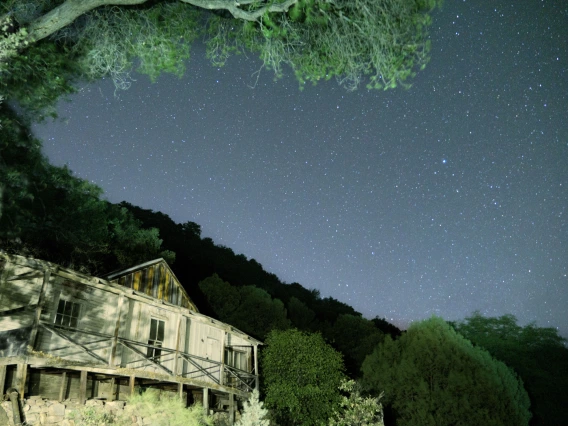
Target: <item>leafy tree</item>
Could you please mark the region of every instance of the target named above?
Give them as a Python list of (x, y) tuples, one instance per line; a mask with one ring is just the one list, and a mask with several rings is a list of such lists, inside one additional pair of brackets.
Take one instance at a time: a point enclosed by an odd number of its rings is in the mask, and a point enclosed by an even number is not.
[(530, 401), (520, 379), (505, 364), (492, 358), (488, 352), (476, 347), (456, 332), (441, 318), (433, 317), (428, 320), (412, 324), (406, 333), (394, 342), (389, 335), (363, 363), (363, 384), (366, 389), (385, 392), (385, 403), (392, 405), (397, 425), (449, 425), (462, 424), (519, 426), (528, 424), (530, 417), (529, 407)]
[(395, 339), (402, 335), (402, 331), (397, 327), (389, 322), (385, 319), (377, 316), (371, 320), (377, 328), (385, 334), (390, 335), (392, 339)]
[(28, 124), (20, 119), (5, 103), (0, 108), (1, 127), (0, 132), (0, 242), (4, 249), (24, 254), (29, 254), (92, 273), (105, 272), (116, 267), (127, 266), (161, 256), (173, 260), (173, 252), (162, 252), (157, 229), (141, 229), (139, 223), (126, 210), (101, 199), (102, 190), (88, 181), (74, 177), (68, 167), (57, 167), (50, 164), (42, 154), (40, 142), (31, 135)]
[(282, 302), (277, 299), (272, 299), (266, 291), (253, 286), (235, 287), (221, 279), (218, 275), (214, 275), (200, 282), (199, 286), (219, 319), (232, 325), (251, 335), (263, 339), (272, 329), (289, 329), (290, 323), (286, 316), (286, 311)]
[(329, 337), (335, 347), (344, 354), (347, 370), (351, 376), (355, 376), (359, 374), (361, 366), (367, 355), (372, 353), (377, 344), (384, 340), (384, 334), (376, 328), (373, 322), (360, 316), (345, 314), (341, 314), (329, 331)]
[(288, 316), (292, 324), (296, 327), (301, 330), (308, 330), (308, 328), (313, 321), (315, 317), (315, 313), (310, 309), (300, 300), (296, 297), (292, 296), (289, 301), (287, 307), (288, 312)]
[(533, 414), (530, 425), (555, 425), (568, 424), (568, 408), (565, 403), (565, 396), (568, 392), (568, 350), (565, 345), (566, 340), (558, 335), (557, 329), (537, 327), (534, 323), (522, 327), (517, 324), (517, 319), (512, 315), (506, 315), (499, 317), (484, 317), (478, 312), (474, 312), (471, 316), (460, 322), (452, 324), (456, 331), (471, 341), (511, 367), (519, 374), (531, 399), (531, 410)]
[(58, 94), (68, 93), (75, 78), (92, 79), (110, 74), (118, 88), (127, 88), (130, 84), (130, 75), (136, 62), (137, 70), (155, 79), (162, 71), (181, 75), (193, 41), (200, 36), (205, 36), (208, 55), (214, 65), (223, 65), (230, 54), (251, 51), (259, 55), (265, 66), (280, 76), (284, 65), (290, 66), (301, 84), (336, 77), (343, 86), (353, 90), (365, 79), (369, 88), (393, 88), (414, 76), (416, 70), (428, 62), (430, 47), (427, 30), (431, 23), (430, 12), (440, 4), (440, 0), (277, 0), (273, 1), (191, 0), (27, 0), (5, 0), (0, 7), (0, 75), (9, 99), (22, 102), (32, 109), (37, 108), (32, 99), (46, 106)]
[(340, 396), (338, 388), (344, 378), (342, 356), (324, 341), (323, 337), (319, 334), (313, 334), (293, 329), (283, 331), (272, 331), (266, 340), (266, 347), (263, 351), (261, 357), (262, 375), (266, 394), (265, 403), (268, 408), (274, 410), (279, 424), (306, 425), (306, 426), (317, 425), (327, 421), (333, 410), (339, 408)]
[(329, 426), (384, 426), (383, 417), (383, 410), (380, 401), (382, 394), (378, 398), (370, 397), (362, 397), (355, 381), (351, 380), (344, 380), (340, 386), (340, 390), (349, 394), (349, 396), (343, 395), (340, 404), (340, 410), (334, 410), (333, 415), (329, 422)]

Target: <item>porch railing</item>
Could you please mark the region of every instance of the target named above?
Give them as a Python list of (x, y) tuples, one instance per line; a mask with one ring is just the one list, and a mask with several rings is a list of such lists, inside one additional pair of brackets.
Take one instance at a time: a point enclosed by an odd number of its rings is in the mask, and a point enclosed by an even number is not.
[[(154, 367), (171, 376), (174, 381), (176, 376), (191, 379), (210, 381), (216, 384), (248, 392), (254, 389), (256, 381), (256, 375), (208, 358), (165, 347), (160, 347), (124, 338), (93, 331), (64, 326), (59, 326), (40, 320), (41, 327), (70, 344), (65, 346), (50, 348), (52, 354), (58, 356), (57, 352), (64, 350), (68, 351), (70, 346), (75, 348), (101, 365), (115, 367), (112, 355), (114, 342), (124, 348), (131, 354), (126, 361), (122, 362), (121, 366), (126, 368), (143, 369)], [(160, 350), (160, 356), (148, 356), (148, 348)], [(111, 355), (105, 359), (101, 353), (105, 349), (110, 350)], [(80, 338), (81, 335), (95, 338), (86, 342)], [(65, 355), (60, 357), (65, 359)]]

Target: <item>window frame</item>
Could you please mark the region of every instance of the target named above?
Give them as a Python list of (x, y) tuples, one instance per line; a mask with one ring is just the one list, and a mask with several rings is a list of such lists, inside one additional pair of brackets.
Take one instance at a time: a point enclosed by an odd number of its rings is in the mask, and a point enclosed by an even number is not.
[(150, 320), (148, 336), (147, 343), (148, 344), (147, 351), (147, 357), (155, 362), (159, 362), (162, 354), (162, 349), (165, 339), (165, 320), (157, 318), (151, 317)]
[(60, 298), (56, 307), (54, 319), (53, 321), (54, 325), (58, 327), (73, 328), (77, 329), (79, 326), (79, 322), (81, 315), (82, 308), (82, 304), (65, 298)]

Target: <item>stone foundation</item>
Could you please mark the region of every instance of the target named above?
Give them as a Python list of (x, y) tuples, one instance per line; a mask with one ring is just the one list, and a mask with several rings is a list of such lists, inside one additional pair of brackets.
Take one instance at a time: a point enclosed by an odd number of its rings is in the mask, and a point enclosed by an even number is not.
[[(126, 405), (126, 401), (116, 401), (88, 400), (83, 407), (75, 400), (60, 402), (47, 399), (37, 396), (33, 396), (20, 403), (20, 412), (22, 423), (28, 426), (77, 426), (71, 413), (76, 410), (86, 407), (96, 407), (98, 413), (120, 414), (124, 409)], [(2, 401), (0, 404), (0, 425), (14, 426), (13, 419), (12, 405), (11, 401)], [(152, 418), (144, 418), (140, 416), (131, 416), (132, 426), (151, 426), (154, 422)], [(218, 412), (213, 415), (214, 424), (220, 426), (228, 425), (229, 421), (228, 414)], [(236, 415), (236, 420), (240, 419), (240, 414), (237, 410)]]
[[(75, 426), (75, 422), (70, 414), (81, 407), (76, 400), (66, 401), (62, 403), (55, 401), (42, 398), (38, 396), (33, 396), (20, 402), (22, 423), (31, 426)], [(85, 405), (99, 407), (101, 412), (108, 411), (115, 414), (123, 410), (125, 406), (125, 401), (114, 401), (88, 400)], [(3, 401), (0, 405), (0, 419), (4, 420), (7, 416), (8, 426), (14, 426), (13, 420), (12, 403), (9, 401)], [(149, 424), (141, 417), (132, 416), (132, 426), (141, 426)]]

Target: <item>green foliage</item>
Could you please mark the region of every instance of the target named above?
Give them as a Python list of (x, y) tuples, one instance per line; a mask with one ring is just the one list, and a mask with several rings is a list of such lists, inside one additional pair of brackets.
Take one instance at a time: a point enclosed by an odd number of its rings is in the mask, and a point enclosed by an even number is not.
[(471, 341), (476, 345), (485, 349), (495, 357), (514, 369), (522, 379), (531, 399), (531, 410), (533, 414), (530, 425), (555, 425), (568, 424), (568, 408), (565, 403), (565, 396), (568, 392), (568, 350), (565, 345), (566, 340), (558, 335), (557, 329), (537, 327), (533, 322), (521, 328), (513, 315), (506, 315), (499, 317), (484, 317), (478, 312), (474, 312), (471, 316), (460, 322), (453, 324), (456, 331)]
[(266, 346), (261, 355), (262, 374), (266, 396), (265, 403), (268, 408), (274, 410), (279, 423), (311, 426), (326, 422), (333, 410), (339, 408), (340, 396), (338, 388), (344, 378), (342, 356), (324, 341), (321, 335), (308, 333), (293, 329), (283, 331), (272, 331), (266, 340)]
[(397, 425), (435, 425), (470, 424), (522, 426), (528, 424), (530, 417), (528, 396), (516, 374), (503, 363), (492, 358), (488, 352), (475, 347), (440, 318), (433, 317), (428, 320), (412, 324), (406, 333), (394, 342), (389, 335), (363, 363), (363, 384), (368, 390), (384, 391), (386, 404), (391, 404), (397, 418)]
[(376, 328), (372, 321), (366, 319), (360, 316), (345, 314), (341, 314), (330, 329), (329, 336), (335, 347), (344, 354), (347, 369), (351, 376), (355, 376), (359, 374), (361, 366), (367, 355), (371, 353), (378, 344), (384, 340), (384, 334)]
[(244, 409), (240, 419), (234, 426), (269, 426), (270, 422), (267, 418), (268, 414), (268, 410), (263, 407), (263, 402), (259, 401), (259, 392), (255, 389), (251, 394), (250, 398), (244, 402)]
[(262, 339), (272, 330), (289, 328), (290, 323), (286, 316), (286, 311), (282, 302), (278, 299), (274, 299), (265, 291), (254, 286), (233, 287), (228, 282), (224, 282), (218, 275), (214, 275), (200, 282), (199, 286), (219, 319), (238, 328), (246, 333)]
[(202, 406), (198, 404), (185, 408), (178, 395), (174, 393), (159, 392), (158, 390), (148, 389), (146, 391), (130, 398), (128, 404), (125, 409), (125, 415), (130, 418), (135, 415), (143, 417), (150, 420), (153, 426), (211, 426), (213, 423), (211, 418), (205, 416), (204, 411)]
[(79, 74), (79, 69), (74, 56), (65, 45), (46, 40), (37, 43), (27, 49), (22, 53), (11, 57), (9, 61), (0, 62), (0, 91), (7, 101), (17, 101), (28, 118), (37, 121), (41, 121), (47, 116), (56, 117), (55, 107), (58, 100), (76, 91), (74, 84)]
[(85, 24), (80, 27), (76, 39), (75, 49), (81, 53), (80, 62), (83, 73), (93, 80), (110, 74), (116, 87), (126, 89), (130, 84), (130, 74), (134, 67), (134, 61), (138, 63), (136, 71), (148, 75), (153, 82), (163, 72), (172, 73), (181, 77), (185, 69), (185, 64), (190, 55), (190, 46), (199, 33), (199, 15), (196, 9), (180, 2), (155, 2), (149, 6), (134, 8), (122, 8), (111, 6), (95, 9), (85, 16)]
[[(2, 164), (0, 168), (0, 241), (5, 249), (24, 254), (28, 254), (91, 273), (104, 272), (122, 266), (128, 266), (160, 256), (161, 242), (156, 229), (141, 229), (140, 224), (127, 210), (101, 199), (102, 190), (90, 182), (73, 176), (68, 167), (57, 167), (50, 164), (41, 152), (41, 143), (30, 134), (29, 127), (7, 105), (1, 104), (0, 109), (0, 160)], [(171, 257), (173, 253), (163, 253)]]
[(358, 386), (353, 380), (344, 380), (340, 386), (340, 390), (349, 394), (348, 396), (343, 395), (340, 404), (340, 410), (335, 410), (332, 417), (329, 421), (329, 426), (384, 426), (383, 417), (383, 410), (380, 401), (382, 394), (377, 398), (361, 396)]
[[(274, 70), (277, 77), (282, 75), (284, 64), (292, 67), (302, 87), (306, 83), (336, 77), (341, 85), (353, 91), (365, 80), (368, 89), (391, 89), (400, 84), (408, 87), (405, 81), (414, 76), (417, 69), (423, 69), (429, 58), (430, 44), (427, 31), (432, 22), (430, 12), (440, 5), (440, 1), (372, 0), (340, 0), (332, 2), (313, 0), (300, 0), (285, 13), (265, 13), (258, 22), (232, 22), (223, 24), (218, 18), (216, 24), (207, 28), (211, 52), (218, 53), (210, 56), (224, 58), (218, 63), (223, 63), (228, 55), (235, 51), (250, 50), (259, 54), (266, 68)], [(231, 48), (219, 47), (227, 45)]]
[(128, 401), (124, 411), (112, 412), (106, 410), (101, 406), (85, 406), (72, 412), (70, 417), (77, 426), (96, 426), (105, 425), (128, 426), (132, 425), (132, 416), (144, 418), (145, 424), (151, 424), (155, 426), (213, 426), (213, 420), (205, 415), (203, 408), (199, 403), (186, 408), (176, 394), (161, 392), (155, 389), (148, 389), (144, 392), (133, 396)]
[(301, 330), (307, 330), (312, 323), (315, 317), (315, 313), (309, 308), (300, 300), (292, 295), (287, 305), (288, 314), (293, 326)]

